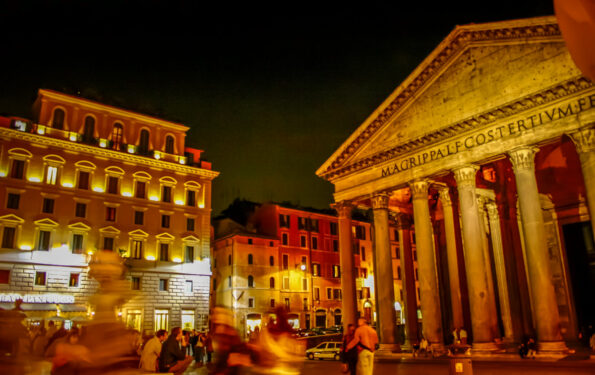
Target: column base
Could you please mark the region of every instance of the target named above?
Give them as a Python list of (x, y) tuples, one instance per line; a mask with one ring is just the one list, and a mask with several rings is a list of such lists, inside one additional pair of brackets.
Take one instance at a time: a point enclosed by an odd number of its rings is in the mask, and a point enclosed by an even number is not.
[(495, 342), (474, 342), (472, 345), (472, 353), (477, 354), (491, 354), (496, 352), (501, 349), (500, 348)]
[(401, 348), (399, 344), (384, 344), (380, 343), (379, 346), (378, 350), (376, 351), (379, 355), (395, 353), (399, 353), (402, 352)]
[(559, 354), (560, 355), (565, 355), (569, 353), (569, 350), (564, 341), (553, 341), (549, 342), (539, 341), (537, 344), (538, 351), (540, 354), (553, 355)]

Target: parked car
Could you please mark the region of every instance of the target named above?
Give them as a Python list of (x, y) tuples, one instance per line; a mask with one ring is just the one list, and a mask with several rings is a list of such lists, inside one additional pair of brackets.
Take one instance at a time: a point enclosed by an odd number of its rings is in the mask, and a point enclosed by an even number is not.
[(322, 342), (318, 346), (306, 350), (306, 355), (308, 359), (313, 360), (317, 358), (320, 360), (326, 359), (330, 359), (339, 360), (342, 346), (342, 342)]
[(335, 334), (342, 333), (343, 331), (343, 326), (339, 325), (335, 325), (327, 328), (323, 330), (324, 334)]
[(309, 330), (309, 332), (308, 336), (314, 336), (321, 335), (325, 334), (324, 329), (319, 327), (314, 327)]

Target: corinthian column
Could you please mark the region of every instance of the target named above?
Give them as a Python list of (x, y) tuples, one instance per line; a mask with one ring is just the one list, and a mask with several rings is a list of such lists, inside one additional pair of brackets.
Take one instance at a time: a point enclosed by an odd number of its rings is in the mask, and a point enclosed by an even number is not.
[(473, 347), (478, 350), (494, 350), (498, 348), (494, 343), (494, 329), (490, 313), (491, 309), (489, 298), (483, 249), (484, 245), (482, 235), (483, 227), (481, 229), (475, 189), (475, 182), (477, 166), (464, 166), (453, 171), (459, 193), (460, 209), (464, 247), (465, 268), (467, 276), (473, 335)]
[(380, 339), (380, 350), (394, 351), (399, 349), (399, 345), (396, 340), (396, 322), (394, 288), (392, 263), (389, 233), (388, 208), (389, 198), (387, 194), (378, 194), (372, 197), (372, 204), (374, 220), (375, 248), (375, 258), (374, 256), (376, 278), (378, 285), (376, 289), (377, 295), (377, 305)]
[(338, 215), (339, 246), (340, 254), (341, 277), (342, 297), (342, 308), (344, 332), (347, 332), (347, 324), (356, 324), (357, 316), (357, 309), (355, 281), (355, 271), (352, 246), (351, 213), (353, 206), (346, 202), (341, 202), (332, 206), (337, 211)]
[(411, 349), (413, 343), (417, 343), (418, 337), (417, 304), (415, 280), (411, 244), (411, 221), (408, 214), (400, 213), (396, 216), (399, 239), (400, 264), (403, 271), (403, 293), (405, 316), (406, 321), (405, 328), (405, 334), (406, 338), (404, 346)]
[(515, 176), (522, 225), (523, 229), (529, 281), (531, 291), (532, 305), (535, 310), (533, 315), (536, 319), (535, 324), (537, 332), (538, 348), (545, 351), (561, 351), (566, 350), (560, 331), (560, 322), (550, 266), (546, 236), (535, 174), (534, 155), (538, 149), (529, 147), (524, 147), (513, 150), (509, 154)]
[(461, 297), (459, 272), (456, 241), (454, 219), (452, 203), (448, 187), (439, 190), (441, 204), (443, 211), (445, 231), (448, 269), (449, 273), (449, 280), (451, 303), (453, 322), (453, 328), (462, 328), (464, 324)]
[(432, 345), (436, 345), (439, 349), (443, 344), (443, 339), (441, 321), (441, 313), (433, 239), (432, 226), (428, 202), (428, 195), (429, 183), (425, 180), (416, 180), (409, 184), (412, 196), (414, 216), (414, 223), (416, 239), (419, 283), (420, 289), (423, 335)]
[(492, 202), (487, 204), (486, 205), (491, 235), (497, 283), (498, 287), (501, 316), (504, 330), (504, 340), (508, 342), (513, 342), (513, 331), (507, 280), (505, 262), (502, 243), (500, 222), (498, 210), (498, 206)]
[(593, 232), (595, 235), (595, 129), (590, 127), (571, 134), (570, 136), (574, 143), (580, 160), (589, 211)]

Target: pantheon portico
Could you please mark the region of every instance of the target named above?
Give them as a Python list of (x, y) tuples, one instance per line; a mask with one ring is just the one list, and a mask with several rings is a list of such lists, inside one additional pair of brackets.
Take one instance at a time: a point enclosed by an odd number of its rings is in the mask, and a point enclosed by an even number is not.
[[(341, 234), (349, 229), (349, 207), (367, 207), (373, 212), (377, 291), (377, 310), (381, 349), (398, 350), (395, 328), (393, 273), (388, 229), (391, 219), (397, 223), (404, 280), (404, 302), (407, 342), (416, 342), (422, 335), (437, 347), (443, 346), (454, 328), (465, 327), (476, 352), (501, 350), (507, 343), (519, 342), (525, 334), (536, 337), (541, 352), (565, 352), (568, 342), (575, 340), (581, 326), (592, 323), (593, 305), (580, 275), (594, 271), (579, 260), (591, 256), (594, 222), (589, 218), (595, 207), (595, 86), (575, 66), (565, 46), (554, 16), (456, 27), (316, 172), (334, 185)], [(417, 254), (422, 331), (417, 333), (417, 309), (410, 264), (413, 241)], [(349, 235), (341, 236), (343, 282), (352, 284), (353, 267), (349, 268)], [(345, 289), (343, 296), (344, 317), (356, 317), (356, 296)]]

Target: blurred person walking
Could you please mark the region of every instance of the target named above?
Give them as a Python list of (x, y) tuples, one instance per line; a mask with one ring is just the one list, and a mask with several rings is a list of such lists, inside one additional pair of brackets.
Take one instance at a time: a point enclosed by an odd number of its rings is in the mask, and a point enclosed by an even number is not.
[(167, 338), (167, 331), (162, 329), (156, 332), (154, 337), (147, 341), (142, 351), (139, 366), (140, 369), (147, 372), (159, 372), (159, 364), (158, 359), (161, 353), (162, 348), (162, 344)]

